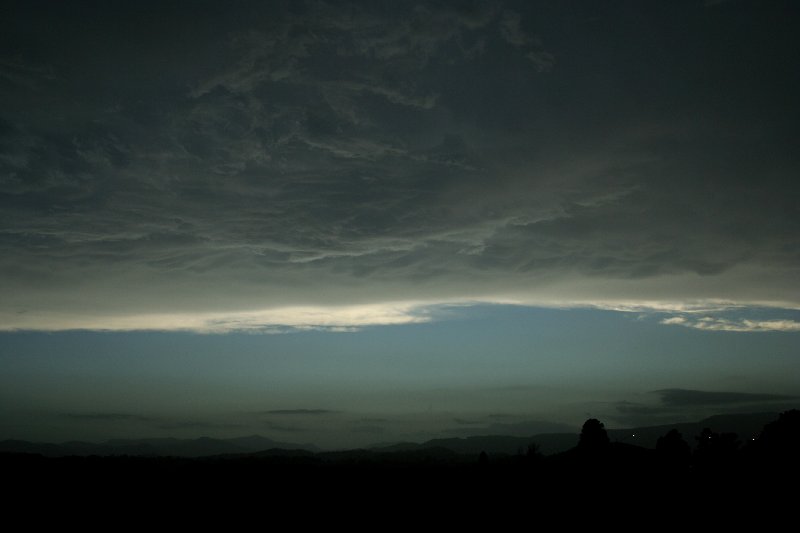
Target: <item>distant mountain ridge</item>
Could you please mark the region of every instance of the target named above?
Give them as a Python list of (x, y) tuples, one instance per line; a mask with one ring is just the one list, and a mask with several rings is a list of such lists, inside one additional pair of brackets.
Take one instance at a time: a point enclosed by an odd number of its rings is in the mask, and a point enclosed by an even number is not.
[(735, 414), (715, 415), (696, 422), (668, 424), (627, 429), (611, 429), (607, 430), (610, 440), (637, 445), (648, 448), (655, 448), (657, 439), (672, 429), (677, 429), (693, 449), (696, 443), (695, 438), (704, 428), (708, 428), (717, 433), (735, 433), (743, 443), (758, 436), (765, 425), (777, 419), (779, 413), (748, 413), (746, 414)]
[[(277, 441), (258, 435), (251, 435), (236, 438), (218, 439), (207, 437), (192, 439), (164, 438), (114, 439), (101, 443), (73, 441), (58, 444), (11, 440), (0, 441), (0, 452), (10, 452), (40, 454), (47, 457), (110, 455), (195, 457), (246, 455), (275, 455), (292, 451), (318, 454), (319, 448), (312, 444), (301, 444)], [(501, 435), (489, 435), (432, 439), (421, 443), (407, 442), (371, 446), (359, 452), (393, 453), (398, 452), (413, 453), (428, 449), (448, 450), (457, 454), (476, 455), (481, 453), (514, 455), (525, 452), (530, 444), (537, 444), (539, 453), (553, 455), (573, 448), (579, 442), (577, 433), (546, 433), (525, 437)], [(743, 414), (716, 415), (696, 422), (668, 424), (624, 429), (606, 429), (611, 442), (632, 444), (646, 448), (654, 448), (658, 439), (672, 429), (677, 429), (690, 446), (695, 446), (695, 438), (706, 427), (717, 433), (736, 433), (743, 443), (758, 435), (764, 426), (778, 418), (778, 413), (751, 413)], [(358, 451), (346, 450), (327, 454), (340, 454)]]
[[(706, 427), (718, 433), (736, 433), (742, 443), (757, 436), (766, 424), (778, 419), (778, 413), (749, 413), (738, 414), (715, 415), (696, 422), (679, 423), (620, 429), (607, 429), (609, 439), (613, 442), (632, 444), (646, 448), (655, 448), (658, 439), (672, 429), (677, 429), (692, 448), (695, 444), (695, 438)], [(434, 439), (420, 443), (400, 443), (388, 445), (378, 445), (370, 449), (381, 452), (410, 451), (434, 447), (447, 448), (463, 454), (478, 454), (483, 451), (487, 453), (515, 454), (526, 450), (529, 444), (536, 444), (540, 453), (550, 455), (565, 451), (577, 445), (579, 434), (575, 433), (546, 433), (527, 437), (492, 435)]]
[(16, 452), (40, 454), (47, 457), (76, 456), (87, 456), (94, 455), (103, 456), (118, 455), (151, 456), (200, 457), (216, 455), (252, 453), (270, 449), (295, 449), (315, 452), (319, 449), (312, 444), (300, 444), (277, 441), (258, 435), (251, 435), (242, 437), (223, 439), (204, 437), (193, 439), (163, 438), (128, 439), (114, 439), (101, 443), (93, 443), (77, 441), (71, 441), (58, 444), (50, 443), (37, 443), (19, 440), (8, 440), (0, 442), (0, 452)]
[(462, 454), (478, 454), (483, 451), (489, 454), (514, 454), (525, 451), (530, 443), (535, 443), (542, 454), (548, 455), (560, 452), (575, 446), (578, 438), (578, 433), (552, 433), (525, 437), (496, 435), (444, 438), (433, 439), (422, 443), (401, 443), (390, 445), (374, 447), (370, 449), (378, 452), (407, 452), (427, 448), (446, 448)]

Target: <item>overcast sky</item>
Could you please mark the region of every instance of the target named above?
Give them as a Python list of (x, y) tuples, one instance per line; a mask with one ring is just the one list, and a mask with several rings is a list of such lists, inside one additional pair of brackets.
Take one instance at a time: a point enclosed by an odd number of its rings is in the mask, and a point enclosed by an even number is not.
[[(10, 374), (0, 393), (22, 406), (6, 413), (8, 437), (25, 410), (98, 415), (113, 388), (103, 358), (85, 351), (101, 341), (102, 353), (125, 358), (132, 388), (115, 419), (67, 417), (65, 428), (102, 423), (86, 433), (99, 438), (115, 422), (156, 419), (180, 403), (165, 384), (149, 414), (133, 413), (136, 403), (172, 369), (174, 352), (196, 351), (218, 363), (205, 368), (220, 403), (209, 400), (208, 412), (223, 412), (225, 392), (257, 385), (218, 378), (223, 352), (239, 365), (259, 350), (294, 354), (292, 375), (305, 384), (283, 395), (243, 397), (254, 412), (304, 409), (302, 420), (359, 410), (352, 384), (332, 378), (325, 359), (340, 354), (338, 372), (370, 383), (369, 367), (389, 380), (397, 369), (383, 359), (389, 351), (406, 363), (398, 391), (455, 389), (447, 412), (480, 412), (469, 391), (538, 384), (571, 393), (536, 393), (529, 416), (560, 423), (556, 403), (573, 424), (589, 410), (581, 402), (626, 400), (624, 394), (648, 394), (658, 409), (685, 407), (666, 389), (793, 396), (781, 375), (800, 372), (800, 185), (798, 5), (790, 1), (486, 1), (465, 2), (331, 1), (3, 2), (0, 12), (0, 325), (0, 354)], [(75, 349), (58, 357), (58, 365), (80, 365), (108, 388), (77, 404), (67, 383), (61, 401), (41, 382), (26, 393), (12, 387), (56, 371), (32, 364), (66, 345)], [(569, 360), (570, 354), (606, 362), (591, 392), (571, 363), (551, 374), (537, 366)], [(439, 375), (425, 366), (440, 356), (458, 369), (461, 356), (467, 368), (506, 366), (503, 375), (482, 371)], [(642, 335), (668, 339), (656, 357), (621, 341)], [(544, 323), (557, 332), (543, 356), (526, 349)], [(624, 338), (611, 350), (594, 322), (616, 324)], [(640, 385), (613, 378), (633, 361), (641, 361)], [(431, 406), (404, 406), (383, 397), (377, 410), (404, 414)], [(733, 345), (747, 347), (728, 373), (721, 355)], [(479, 350), (458, 340), (471, 328), (485, 333)], [(664, 365), (678, 357), (686, 372), (667, 374)], [(506, 327), (523, 336), (516, 346), (505, 341)], [(314, 394), (327, 387), (342, 403)], [(688, 352), (708, 354), (713, 362), (701, 363)], [(510, 410), (501, 402), (483, 414)], [(721, 375), (740, 374), (741, 381), (726, 382)], [(29, 427), (44, 419), (28, 414)]]

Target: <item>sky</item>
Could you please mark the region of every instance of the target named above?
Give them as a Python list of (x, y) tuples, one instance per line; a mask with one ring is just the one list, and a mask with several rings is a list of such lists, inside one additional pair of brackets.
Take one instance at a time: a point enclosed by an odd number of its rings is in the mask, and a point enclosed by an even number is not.
[(257, 433), (279, 440), (342, 447), (444, 436), (574, 430), (590, 415), (615, 428), (695, 419), (722, 412), (778, 411), (800, 401), (800, 205), (798, 4), (791, 1), (321, 1), (147, 1), (2, 2), (0, 13), (0, 437), (50, 441), (151, 436), (234, 436)]

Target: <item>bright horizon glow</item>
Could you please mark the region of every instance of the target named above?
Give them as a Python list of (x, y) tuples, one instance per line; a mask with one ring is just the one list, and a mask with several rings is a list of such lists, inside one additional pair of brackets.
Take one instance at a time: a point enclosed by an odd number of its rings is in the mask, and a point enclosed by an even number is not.
[(592, 309), (649, 315), (673, 315), (659, 320), (662, 325), (677, 325), (705, 330), (738, 332), (751, 331), (800, 331), (800, 322), (787, 319), (743, 319), (733, 320), (709, 316), (698, 316), (735, 310), (764, 309), (783, 311), (796, 311), (797, 309), (782, 302), (735, 302), (720, 300), (692, 301), (632, 301), (628, 300), (556, 302), (550, 301), (523, 301), (504, 298), (432, 301), (393, 302), (343, 306), (287, 306), (268, 309), (243, 311), (150, 313), (93, 315), (89, 313), (26, 313), (3, 316), (0, 331), (63, 331), (78, 330), (101, 331), (183, 331), (207, 334), (221, 334), (233, 332), (283, 333), (295, 330), (324, 330), (334, 332), (352, 332), (365, 327), (416, 324), (438, 320), (463, 308), (485, 305), (506, 305), (522, 307), (557, 309)]

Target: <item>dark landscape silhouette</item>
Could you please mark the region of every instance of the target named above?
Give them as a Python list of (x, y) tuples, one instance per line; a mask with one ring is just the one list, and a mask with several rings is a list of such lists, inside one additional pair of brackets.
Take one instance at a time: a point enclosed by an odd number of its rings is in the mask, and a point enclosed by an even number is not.
[[(55, 446), (15, 441), (0, 442), (0, 462), (6, 483), (30, 489), (47, 487), (51, 490), (84, 487), (129, 491), (142, 486), (149, 491), (179, 490), (183, 494), (234, 486), (239, 491), (267, 492), (281, 498), (294, 494), (327, 494), (326, 498), (342, 498), (336, 487), (353, 486), (361, 497), (373, 498), (380, 494), (413, 494), (444, 498), (479, 494), (488, 499), (518, 498), (518, 490), (534, 490), (541, 498), (555, 498), (566, 493), (583, 498), (609, 498), (612, 494), (642, 497), (671, 490), (696, 497), (759, 495), (800, 473), (800, 410), (790, 410), (773, 417), (754, 438), (707, 425), (696, 434), (685, 434), (679, 426), (665, 429), (652, 448), (621, 441), (619, 430), (609, 432), (600, 420), (589, 418), (569, 449), (545, 455), (534, 438), (511, 453), (499, 451), (503, 437), (434, 440), (423, 444), (337, 451), (318, 451), (273, 447), (256, 451), (252, 448), (273, 443), (259, 436), (228, 440), (202, 439), (182, 442), (176, 439), (152, 439), (141, 441), (112, 441), (95, 449), (96, 454), (86, 454), (87, 448), (63, 446), (60, 453)], [(184, 456), (152, 453), (165, 444), (171, 445), (160, 449), (184, 450)], [(733, 421), (736, 416), (706, 418), (702, 423)], [(224, 448), (233, 449), (251, 447), (250, 451), (213, 452)], [(202, 448), (213, 453), (198, 455)], [(121, 446), (114, 453), (113, 443)]]

